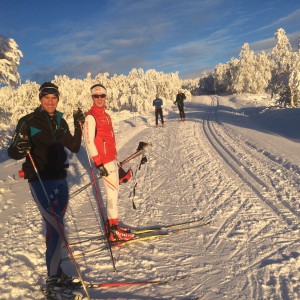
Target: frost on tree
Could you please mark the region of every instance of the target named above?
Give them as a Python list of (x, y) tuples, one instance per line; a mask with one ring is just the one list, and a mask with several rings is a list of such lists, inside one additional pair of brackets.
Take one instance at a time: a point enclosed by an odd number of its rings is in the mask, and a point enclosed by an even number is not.
[(235, 76), (233, 79), (233, 86), (232, 90), (238, 93), (263, 93), (267, 89), (269, 81), (271, 78), (271, 74), (270, 63), (267, 58), (266, 54), (263, 52), (255, 56), (254, 51), (250, 50), (250, 47), (248, 43), (245, 43), (242, 48), (240, 55), (240, 59), (237, 68)]
[(291, 68), (292, 64), (292, 48), (284, 29), (280, 28), (275, 34), (275, 39), (276, 37), (277, 42), (275, 46), (269, 54), (269, 58), (274, 62), (274, 67), (272, 73), (272, 77), (270, 81), (270, 87), (274, 93), (280, 96), (279, 102), (285, 105), (290, 105), (291, 95), (291, 90), (289, 84), (290, 80), (290, 76), (292, 72)]
[(214, 70), (213, 79), (209, 83), (214, 85), (213, 89), (215, 93), (253, 93), (253, 94), (266, 92), (271, 94), (272, 98), (276, 97), (280, 103), (294, 107), (300, 107), (300, 78), (299, 74), (300, 66), (300, 47), (297, 51), (293, 51), (290, 43), (284, 29), (280, 28), (275, 34), (277, 42), (273, 49), (267, 54), (263, 52), (256, 54), (251, 50), (247, 42), (242, 47), (239, 59), (232, 58), (231, 61), (224, 64), (218, 64)]
[(0, 35), (0, 84), (3, 83), (12, 86), (16, 86), (20, 81), (20, 76), (17, 69), (20, 62), (20, 58), (24, 56), (18, 48), (18, 46), (14, 39), (10, 38), (6, 38)]
[[(175, 101), (178, 89), (182, 89), (186, 95), (187, 101), (191, 99), (191, 93), (182, 86), (182, 82), (179, 78), (178, 73), (171, 73), (167, 74), (153, 70), (144, 71), (141, 69), (133, 69), (128, 76), (123, 75), (115, 75), (110, 78), (108, 73), (97, 74), (93, 79), (89, 73), (85, 79), (70, 78), (65, 75), (55, 76), (52, 82), (58, 86), (60, 91), (60, 99), (58, 109), (63, 112), (66, 119), (72, 118), (74, 110), (80, 107), (85, 113), (89, 110), (93, 103), (90, 93), (90, 87), (97, 83), (102, 83), (107, 89), (107, 109), (111, 111), (119, 111), (126, 110), (132, 113), (138, 113), (142, 114), (152, 112), (153, 108), (152, 103), (157, 92), (163, 100), (165, 109), (172, 109), (173, 103)], [(38, 96), (38, 92), (39, 84), (32, 82), (26, 82), (14, 89), (9, 86), (0, 88), (0, 101), (3, 110), (13, 124), (21, 117), (31, 112), (40, 104)], [(187, 80), (185, 85), (189, 85)]]

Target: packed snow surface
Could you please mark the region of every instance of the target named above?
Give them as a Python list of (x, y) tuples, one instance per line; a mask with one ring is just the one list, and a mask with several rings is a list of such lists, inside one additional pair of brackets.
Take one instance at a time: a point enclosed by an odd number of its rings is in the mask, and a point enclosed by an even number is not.
[[(78, 242), (71, 247), (75, 255), (84, 252), (87, 256), (76, 258), (83, 277), (86, 281), (107, 282), (183, 279), (163, 284), (95, 289), (89, 290), (92, 299), (204, 299), (208, 300), (229, 299), (300, 299), (300, 236), (299, 228), (300, 206), (299, 198), (300, 184), (300, 110), (266, 107), (263, 96), (198, 96), (186, 103), (186, 121), (180, 123), (176, 106), (164, 109), (166, 122), (164, 127), (155, 127), (153, 114), (143, 116), (127, 112), (111, 114), (116, 132), (119, 161), (123, 160), (137, 149), (139, 141), (151, 143), (146, 152), (147, 162), (138, 170), (140, 159), (133, 160), (123, 168), (131, 166), (135, 179), (121, 185), (119, 204), (120, 220), (133, 228), (159, 224), (163, 225), (203, 218), (211, 221), (209, 225), (184, 232), (146, 241), (142, 241), (112, 250), (117, 270), (113, 271), (109, 250), (96, 251), (106, 245), (104, 240), (91, 239), (88, 243), (83, 240), (103, 235), (100, 225), (98, 206), (91, 185), (79, 193), (75, 192), (91, 181), (89, 166), (84, 145), (78, 154), (69, 154), (69, 183), (71, 196), (65, 220), (68, 243)], [(40, 214), (32, 198), (26, 181), (17, 177), (23, 161), (14, 161), (7, 158), (6, 147), (1, 150), (2, 159), (0, 181), (0, 299), (43, 299), (40, 287), (46, 277), (44, 232), (45, 228)], [(63, 270), (75, 276), (76, 272), (64, 246), (63, 251)], [(135, 196), (132, 188), (136, 182)], [(103, 202), (106, 194), (102, 190)]]

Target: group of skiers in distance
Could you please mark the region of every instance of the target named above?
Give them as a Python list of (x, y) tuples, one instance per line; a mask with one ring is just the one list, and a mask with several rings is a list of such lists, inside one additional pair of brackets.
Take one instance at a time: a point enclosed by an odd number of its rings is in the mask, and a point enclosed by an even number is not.
[[(162, 127), (164, 124), (164, 120), (162, 108), (163, 104), (163, 101), (160, 97), (159, 99), (159, 94), (156, 94), (156, 99), (153, 100), (153, 105), (155, 108), (155, 123), (157, 127), (158, 125), (158, 118), (160, 117)], [(180, 119), (181, 121), (185, 121), (184, 102), (184, 101), (186, 98), (185, 94), (180, 90), (178, 90), (178, 92), (176, 96), (176, 100), (174, 102), (175, 105), (176, 103), (179, 111)]]

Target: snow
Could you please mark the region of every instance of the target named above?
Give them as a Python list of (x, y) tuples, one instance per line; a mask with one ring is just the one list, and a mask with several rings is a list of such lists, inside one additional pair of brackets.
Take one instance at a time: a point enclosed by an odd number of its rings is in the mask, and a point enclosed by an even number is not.
[[(280, 109), (275, 106), (266, 107), (264, 95), (234, 95), (230, 96), (198, 96), (186, 103), (186, 122), (178, 122), (178, 111), (174, 105), (164, 109), (166, 123), (165, 127), (154, 128), (154, 114), (140, 115), (127, 112), (111, 113), (116, 133), (120, 162), (136, 149), (139, 141), (152, 142), (146, 153), (148, 160), (136, 174), (137, 190), (133, 199), (133, 181), (121, 185), (119, 205), (120, 218), (125, 224), (136, 228), (145, 226), (193, 220), (203, 217), (212, 222), (209, 226), (148, 241), (140, 242), (113, 250), (113, 254), (118, 272), (114, 272), (108, 250), (77, 259), (84, 280), (96, 282), (149, 280), (158, 279), (186, 278), (169, 284), (132, 287), (106, 288), (90, 290), (91, 299), (300, 299), (300, 240), (299, 227), (300, 207), (299, 198), (300, 184), (299, 131), (300, 109)], [(43, 299), (40, 287), (46, 277), (44, 233), (44, 226), (40, 215), (31, 197), (26, 181), (17, 177), (22, 161), (14, 161), (7, 158), (5, 146), (1, 149), (0, 202), (0, 299)], [(69, 242), (79, 241), (100, 234), (98, 209), (91, 187), (71, 198), (66, 217), (66, 231)], [(83, 144), (80, 152), (69, 156), (69, 174), (70, 194), (90, 181), (89, 168)], [(104, 246), (104, 241), (94, 240), (73, 247), (74, 254)], [(64, 260), (63, 269), (70, 274), (76, 275), (76, 271), (69, 260)], [(127, 165), (136, 171), (139, 159)], [(64, 247), (64, 258), (69, 255)], [(135, 210), (132, 205), (132, 198), (137, 208)]]

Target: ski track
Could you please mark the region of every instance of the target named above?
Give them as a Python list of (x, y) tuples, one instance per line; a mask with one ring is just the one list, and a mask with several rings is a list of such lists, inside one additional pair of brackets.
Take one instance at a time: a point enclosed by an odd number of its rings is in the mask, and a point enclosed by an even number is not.
[[(91, 299), (199, 299), (203, 300), (232, 299), (300, 299), (299, 262), (299, 224), (300, 208), (299, 203), (300, 181), (297, 167), (274, 158), (273, 154), (265, 152), (224, 125), (218, 113), (219, 97), (196, 97), (192, 105), (187, 103), (186, 111), (188, 118), (184, 123), (168, 117), (164, 127), (149, 127), (153, 116), (145, 124), (145, 118), (136, 118), (116, 126), (119, 155), (123, 158), (131, 154), (140, 141), (152, 142), (146, 153), (148, 160), (136, 174), (136, 193), (133, 198), (133, 182), (121, 185), (119, 207), (120, 219), (126, 224), (136, 227), (177, 222), (204, 217), (213, 221), (210, 225), (189, 232), (138, 243), (112, 251), (118, 272), (114, 273), (109, 252), (105, 250), (77, 260), (84, 278), (93, 282), (145, 280), (174, 278), (188, 275), (186, 279), (169, 284), (138, 287), (124, 287), (116, 289), (90, 290)], [(27, 184), (16, 176), (20, 164), (9, 162), (5, 165), (13, 171), (12, 176), (3, 179), (0, 191), (1, 202), (0, 214), (7, 217), (6, 227), (1, 230), (0, 268), (2, 273), (0, 279), (1, 299), (43, 299), (39, 287), (45, 279), (46, 269), (44, 259), (44, 229), (40, 215), (29, 193)], [(89, 187), (71, 199), (66, 216), (66, 230), (69, 241), (80, 241), (73, 247), (74, 253), (95, 249), (105, 245), (104, 241), (93, 241), (81, 245), (80, 240), (103, 233), (96, 202), (93, 195), (93, 188)], [(81, 149), (79, 155), (74, 155), (70, 170), (70, 193), (90, 182), (85, 151)], [(64, 261), (63, 266), (69, 273), (76, 275), (71, 261)], [(22, 207), (15, 207), (13, 199), (22, 195), (24, 199)], [(135, 170), (139, 163), (138, 159), (129, 164)], [(137, 210), (132, 209), (132, 201), (136, 204)], [(67, 250), (62, 248), (64, 256), (68, 255)], [(118, 126), (128, 127), (121, 131)], [(11, 218), (6, 216), (11, 211)], [(126, 132), (133, 131), (128, 136)]]

